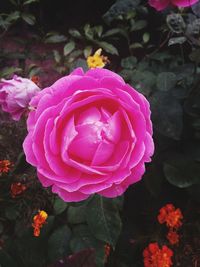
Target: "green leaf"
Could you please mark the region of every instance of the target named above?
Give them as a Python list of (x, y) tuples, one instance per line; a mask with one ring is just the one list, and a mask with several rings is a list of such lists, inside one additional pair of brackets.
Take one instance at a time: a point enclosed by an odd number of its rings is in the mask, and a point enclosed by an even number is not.
[(67, 215), (68, 222), (72, 224), (77, 224), (81, 223), (86, 222), (86, 206), (84, 205), (76, 207), (71, 206), (68, 208)]
[(53, 35), (48, 35), (45, 39), (45, 43), (58, 43), (65, 42), (67, 40), (66, 36), (58, 34), (51, 34)]
[(155, 197), (158, 197), (162, 191), (162, 184), (164, 176), (162, 172), (162, 169), (158, 166), (154, 164), (155, 165), (151, 165), (147, 172), (145, 173), (144, 178), (145, 185), (150, 193)]
[(41, 68), (39, 67), (34, 67), (30, 69), (29, 70), (28, 76), (31, 77), (35, 75), (37, 75), (41, 72)]
[(118, 55), (118, 51), (116, 47), (115, 48), (112, 44), (102, 41), (95, 41), (96, 44), (101, 48), (107, 52), (113, 55)]
[(131, 78), (131, 85), (135, 88), (140, 92), (146, 95), (147, 96), (151, 93), (152, 89), (156, 82), (156, 77), (154, 73), (147, 70), (141, 70), (141, 71), (136, 69), (136, 70), (133, 71)]
[(22, 69), (17, 67), (5, 67), (0, 73), (0, 77), (7, 78), (16, 73), (18, 73), (22, 72)]
[(146, 31), (143, 35), (143, 41), (144, 43), (148, 43), (148, 42), (150, 38), (150, 34), (147, 32)]
[(196, 49), (193, 51), (192, 52), (189, 56), (190, 60), (192, 60), (192, 61), (197, 63), (198, 65), (200, 62), (200, 49)]
[(86, 24), (84, 27), (84, 31), (85, 35), (88, 40), (93, 40), (94, 36), (94, 32), (90, 25), (91, 24)]
[(168, 46), (175, 45), (176, 44), (180, 44), (178, 45), (182, 44), (187, 40), (186, 37), (182, 36), (180, 37), (176, 37), (170, 38), (168, 42)]
[(102, 35), (103, 38), (110, 37), (111, 37), (115, 35), (119, 35), (117, 34), (124, 36), (126, 38), (128, 38), (127, 32), (123, 29), (119, 28), (113, 28), (109, 30)]
[(94, 236), (98, 239), (106, 242), (112, 245), (113, 249), (115, 246), (121, 230), (121, 220), (119, 216), (118, 210), (113, 200), (111, 199), (104, 198), (98, 195), (95, 195), (88, 204), (86, 213), (87, 215), (87, 221), (90, 229)]
[(94, 248), (95, 250), (96, 259), (97, 267), (104, 267), (104, 245), (106, 244), (101, 241), (96, 239), (92, 234), (89, 227), (86, 225), (79, 225), (73, 228), (73, 236), (70, 242), (70, 247), (73, 252), (77, 252), (88, 248)]
[(39, 2), (39, 0), (27, 0), (25, 1), (24, 1), (23, 5), (27, 5), (32, 3)]
[(9, 0), (9, 2), (16, 6), (18, 5), (16, 1), (17, 0)]
[(19, 154), (15, 163), (15, 168), (14, 166), (13, 172), (14, 174), (18, 174), (24, 172), (27, 167), (28, 169), (29, 165), (26, 161), (26, 158), (24, 152), (22, 152), (20, 153)]
[(63, 50), (64, 56), (65, 56), (69, 55), (75, 48), (75, 43), (72, 41), (68, 43), (64, 46), (64, 52)]
[(164, 165), (164, 172), (167, 179), (170, 183), (180, 188), (186, 188), (194, 184), (200, 184), (200, 165), (192, 159), (191, 159), (186, 156), (177, 154), (170, 159), (165, 162)]
[(70, 70), (72, 71), (73, 70), (79, 67), (80, 67), (85, 71), (89, 70), (88, 69), (87, 63), (86, 60), (80, 58), (78, 59), (77, 60), (72, 63), (74, 64), (71, 64)]
[(142, 29), (146, 27), (147, 26), (147, 22), (144, 20), (137, 20), (139, 21), (134, 21), (134, 22), (131, 27), (130, 31), (137, 31)]
[(85, 47), (84, 51), (83, 51), (85, 58), (88, 58), (92, 53), (92, 46), (89, 46)]
[(164, 72), (160, 73), (157, 77), (157, 86), (158, 90), (163, 91), (168, 91), (172, 89), (176, 84), (176, 75), (174, 73), (170, 72)]
[(51, 235), (48, 241), (48, 257), (51, 262), (56, 261), (54, 260), (60, 259), (67, 255), (69, 252), (69, 243), (71, 236), (71, 232), (70, 228), (66, 225), (64, 225), (54, 231)]
[(70, 29), (69, 32), (71, 36), (78, 39), (82, 38), (82, 36), (80, 32), (78, 30), (74, 29)]
[(15, 21), (19, 19), (20, 17), (20, 12), (19, 11), (15, 11), (11, 13), (7, 16), (6, 21), (7, 22), (9, 22), (10, 23)]
[(183, 124), (183, 113), (182, 108), (178, 100), (171, 95), (170, 91), (164, 92), (159, 91), (154, 94), (150, 99), (152, 112), (152, 118), (154, 126), (158, 131), (160, 133), (163, 135), (176, 140), (179, 140), (182, 132)]
[(60, 53), (56, 50), (53, 50), (54, 58), (56, 62), (56, 63), (60, 63), (61, 61), (61, 57)]
[(31, 14), (26, 13), (22, 13), (21, 15), (23, 20), (30, 25), (34, 25), (36, 20), (35, 16), (34, 16)]
[(134, 69), (136, 67), (137, 63), (137, 58), (133, 56), (132, 56), (122, 59), (121, 63), (121, 67), (127, 69)]
[(54, 209), (54, 213), (57, 215), (63, 212), (68, 206), (68, 204), (61, 199), (57, 197), (56, 198), (54, 202), (54, 207), (53, 205)]
[(140, 0), (119, 0), (115, 2), (107, 12), (103, 15), (103, 19), (108, 23), (109, 23), (116, 19), (121, 15), (127, 14), (128, 12), (133, 11), (134, 11), (137, 6), (139, 5), (140, 1)]
[(200, 19), (194, 19), (191, 23), (187, 24), (187, 28), (186, 31), (187, 35), (198, 35), (200, 32)]
[(101, 37), (102, 35), (103, 30), (103, 26), (99, 25), (94, 27), (93, 28), (93, 29), (96, 33), (98, 37)]
[(197, 3), (196, 3), (191, 6), (192, 10), (196, 16), (200, 17), (200, 3), (198, 0)]
[(130, 49), (144, 48), (142, 47), (144, 46), (140, 43), (136, 42), (137, 43), (134, 43), (130, 45)]

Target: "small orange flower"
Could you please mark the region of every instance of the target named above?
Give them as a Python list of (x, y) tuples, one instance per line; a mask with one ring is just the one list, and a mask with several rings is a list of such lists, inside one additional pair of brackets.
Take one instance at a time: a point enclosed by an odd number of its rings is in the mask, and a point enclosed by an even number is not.
[(10, 161), (8, 160), (0, 160), (0, 173), (8, 173), (12, 165)]
[(182, 221), (183, 217), (181, 210), (179, 208), (177, 209), (171, 204), (167, 204), (167, 205), (161, 208), (159, 212), (158, 219), (159, 223), (161, 224), (166, 223), (166, 224), (168, 227), (178, 229), (182, 224), (181, 219)]
[(11, 192), (11, 196), (14, 198), (19, 195), (23, 193), (27, 188), (25, 185), (19, 182), (16, 182), (11, 184), (11, 190), (10, 188)]
[(39, 237), (40, 233), (40, 228), (39, 227), (35, 227), (34, 230), (34, 235), (35, 237)]
[(179, 234), (177, 232), (170, 229), (167, 235), (167, 239), (168, 239), (171, 245), (174, 245), (179, 243)]
[(33, 81), (39, 88), (40, 86), (40, 80), (38, 76), (35, 75), (31, 77), (31, 81)]
[(101, 48), (99, 49), (95, 52), (93, 56), (89, 56), (87, 59), (87, 64), (89, 68), (103, 68), (109, 61), (107, 57), (102, 55), (101, 56), (102, 50)]
[(40, 230), (44, 224), (45, 224), (48, 217), (48, 214), (46, 212), (42, 210), (43, 211), (39, 211), (38, 214), (33, 217), (33, 223), (32, 225), (34, 229), (34, 236), (37, 237), (40, 235)]
[(144, 267), (168, 267), (172, 266), (172, 261), (173, 251), (166, 246), (165, 245), (160, 249), (157, 243), (150, 243), (148, 247), (144, 249), (143, 253), (144, 263)]

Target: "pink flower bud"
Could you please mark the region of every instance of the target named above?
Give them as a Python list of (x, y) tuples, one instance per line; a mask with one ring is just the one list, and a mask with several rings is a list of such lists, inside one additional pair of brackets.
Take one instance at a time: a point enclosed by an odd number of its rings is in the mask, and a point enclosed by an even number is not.
[(0, 104), (3, 111), (10, 113), (12, 119), (18, 121), (21, 117), (22, 115), (28, 108), (29, 103), (33, 96), (35, 96), (40, 90), (40, 88), (33, 82), (31, 80), (14, 75), (13, 79), (8, 80), (2, 79), (0, 83)]

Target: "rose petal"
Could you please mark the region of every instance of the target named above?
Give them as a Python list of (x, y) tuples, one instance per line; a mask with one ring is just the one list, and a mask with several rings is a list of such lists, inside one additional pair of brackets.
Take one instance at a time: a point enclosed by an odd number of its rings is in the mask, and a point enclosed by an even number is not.
[(57, 187), (55, 184), (52, 188), (52, 192), (57, 193), (63, 200), (67, 202), (71, 202), (75, 201), (75, 202), (84, 200), (88, 198), (89, 196), (90, 195), (84, 194), (78, 191), (76, 192), (70, 192), (70, 193)]

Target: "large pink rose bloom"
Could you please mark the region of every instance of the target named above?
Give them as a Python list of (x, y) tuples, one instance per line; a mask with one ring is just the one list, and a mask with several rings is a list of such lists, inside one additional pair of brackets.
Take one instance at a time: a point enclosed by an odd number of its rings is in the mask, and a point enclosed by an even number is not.
[(39, 88), (35, 83), (28, 79), (19, 77), (16, 75), (12, 78), (14, 79), (8, 80), (2, 79), (0, 82), (0, 105), (3, 111), (10, 113), (12, 119), (18, 121), (24, 112), (27, 111), (29, 103), (32, 97), (36, 95), (40, 89)]
[(27, 123), (28, 133), (23, 145), (27, 161), (37, 168), (38, 178), (45, 187), (52, 186), (52, 191), (58, 194), (64, 201), (80, 201), (86, 199), (92, 194), (97, 193), (106, 197), (115, 197), (120, 195), (126, 190), (128, 186), (140, 180), (145, 170), (145, 162), (149, 162), (154, 150), (154, 146), (152, 138), (152, 126), (150, 118), (150, 113), (149, 104), (145, 97), (124, 82), (122, 78), (116, 74), (108, 70), (102, 69), (91, 69), (84, 74), (83, 69), (76, 69), (71, 75), (61, 78), (51, 86), (43, 90), (36, 96), (32, 100), (30, 104), (34, 109), (30, 112)]
[(169, 5), (171, 5), (179, 7), (188, 7), (194, 4), (200, 0), (149, 0), (149, 5), (150, 5), (156, 9), (158, 11), (160, 11), (164, 9)]

